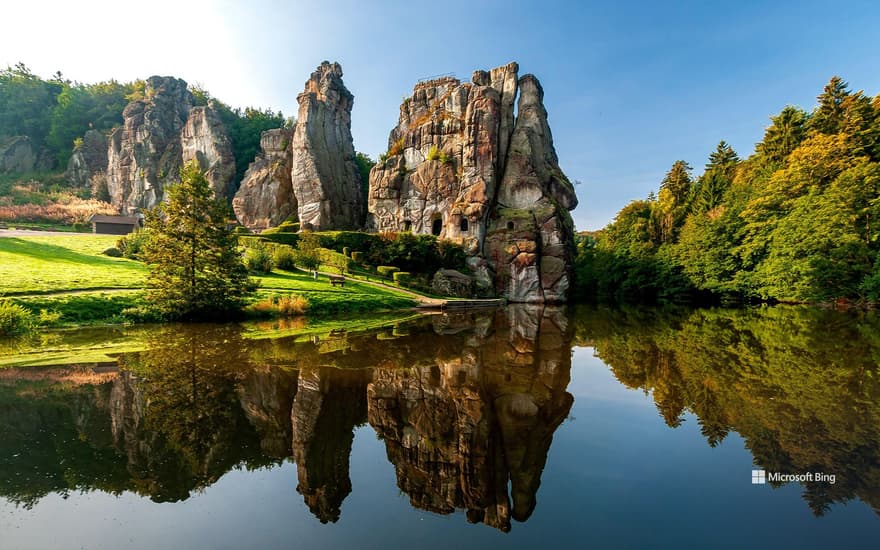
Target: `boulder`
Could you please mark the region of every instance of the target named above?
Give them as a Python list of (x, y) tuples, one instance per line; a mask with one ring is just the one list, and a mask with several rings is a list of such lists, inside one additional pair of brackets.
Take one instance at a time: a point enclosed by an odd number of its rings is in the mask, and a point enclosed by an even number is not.
[(37, 156), (29, 136), (14, 136), (4, 139), (0, 137), (0, 174), (5, 173), (26, 173), (34, 171), (37, 163)]
[(432, 280), (432, 292), (439, 295), (444, 296), (467, 298), (471, 298), (474, 294), (474, 280), (470, 277), (455, 270), (447, 269), (441, 269), (436, 272)]
[(90, 185), (94, 176), (105, 171), (107, 167), (107, 141), (102, 133), (91, 128), (84, 135), (81, 143), (76, 146), (69, 160), (66, 173), (67, 179), (71, 186), (81, 188)]

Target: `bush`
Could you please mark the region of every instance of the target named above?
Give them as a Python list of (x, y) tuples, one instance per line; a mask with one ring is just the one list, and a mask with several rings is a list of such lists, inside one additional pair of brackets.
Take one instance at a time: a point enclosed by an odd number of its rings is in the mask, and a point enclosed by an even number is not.
[(286, 221), (279, 225), (277, 229), (277, 233), (298, 233), (300, 229), (300, 222), (290, 222)]
[(26, 333), (30, 331), (35, 327), (36, 323), (34, 316), (29, 310), (22, 306), (14, 303), (7, 299), (0, 300), (0, 336), (12, 336)]
[(351, 253), (351, 257), (352, 261), (360, 265), (363, 260), (363, 253), (358, 251), (355, 251)]
[(116, 247), (121, 253), (123, 257), (130, 259), (141, 260), (143, 252), (146, 247), (149, 234), (145, 229), (139, 229), (117, 240)]
[(103, 253), (102, 254), (109, 257), (122, 257), (123, 255), (121, 251), (118, 248), (114, 247), (110, 247), (101, 252)]
[(412, 273), (400, 271), (393, 273), (393, 280), (396, 284), (405, 285), (409, 284), (412, 280)]
[(440, 160), (440, 151), (436, 144), (431, 146), (425, 160), (431, 161), (435, 161)]
[(295, 268), (295, 254), (293, 249), (286, 245), (276, 245), (272, 255), (274, 266), (283, 270), (291, 270)]
[(290, 317), (302, 315), (306, 312), (309, 306), (309, 302), (305, 297), (298, 295), (290, 295), (288, 296), (282, 296), (268, 297), (253, 304), (249, 308), (251, 312), (264, 316), (275, 316)]
[(400, 271), (400, 268), (392, 266), (378, 266), (377, 269), (378, 274), (386, 278), (392, 278), (393, 274)]
[(328, 249), (321, 248), (318, 250), (320, 259), (322, 264), (336, 269), (341, 275), (349, 271), (351, 260), (342, 254)]
[(260, 273), (269, 273), (273, 267), (273, 256), (262, 242), (258, 242), (246, 249), (244, 260), (246, 266), (249, 271)]
[(232, 231), (234, 235), (248, 235), (252, 234), (252, 231), (251, 231), (246, 227), (240, 225), (236, 225)]
[(351, 257), (351, 251), (350, 247), (344, 246), (342, 249), (342, 254), (347, 257)]
[(401, 137), (396, 141), (392, 144), (387, 153), (386, 158), (391, 157), (402, 154), (404, 150), (404, 139)]

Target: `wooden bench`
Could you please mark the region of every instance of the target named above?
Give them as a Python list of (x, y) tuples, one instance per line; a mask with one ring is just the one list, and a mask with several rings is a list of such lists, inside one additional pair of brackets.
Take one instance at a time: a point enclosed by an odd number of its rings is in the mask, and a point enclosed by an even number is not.
[(345, 277), (340, 275), (329, 275), (329, 280), (332, 286), (336, 286), (338, 285), (344, 287), (345, 281)]

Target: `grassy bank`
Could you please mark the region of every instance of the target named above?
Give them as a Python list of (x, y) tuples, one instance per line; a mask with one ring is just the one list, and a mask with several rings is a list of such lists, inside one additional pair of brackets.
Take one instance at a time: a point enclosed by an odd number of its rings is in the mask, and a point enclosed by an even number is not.
[[(41, 316), (40, 325), (53, 327), (76, 326), (98, 323), (117, 323), (136, 320), (124, 312), (144, 305), (143, 292), (148, 269), (144, 264), (133, 260), (104, 256), (101, 252), (115, 245), (118, 237), (86, 234), (0, 238), (0, 297), (5, 297)], [(307, 301), (307, 315), (322, 316), (352, 312), (371, 312), (406, 308), (413, 305), (412, 298), (404, 293), (351, 280), (342, 287), (332, 287), (325, 276), (315, 280), (306, 272), (276, 270), (269, 274), (255, 277), (261, 286), (252, 302), (264, 302), (282, 297), (299, 296)], [(273, 315), (271, 311), (263, 311), (263, 315)]]

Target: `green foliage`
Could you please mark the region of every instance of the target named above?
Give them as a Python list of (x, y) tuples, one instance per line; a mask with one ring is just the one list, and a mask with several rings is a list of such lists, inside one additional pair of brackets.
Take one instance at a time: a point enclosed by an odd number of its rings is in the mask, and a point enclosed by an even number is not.
[(255, 241), (252, 246), (245, 248), (244, 263), (250, 272), (259, 273), (270, 273), (275, 266), (274, 255), (268, 249), (266, 245), (261, 241)]
[(298, 242), (296, 244), (295, 262), (298, 267), (310, 271), (318, 271), (322, 260), (320, 252), (321, 244), (319, 236), (315, 233), (310, 231), (303, 231), (299, 236)]
[(346, 246), (345, 245), (342, 249), (342, 254), (348, 257), (352, 256), (351, 255), (351, 251), (350, 247)]
[(14, 336), (26, 333), (30, 331), (36, 326), (37, 322), (33, 315), (29, 310), (18, 304), (14, 303), (8, 299), (0, 299), (0, 337)]
[(344, 274), (350, 270), (351, 259), (342, 254), (329, 249), (321, 248), (319, 252), (322, 264), (331, 268), (338, 272), (340, 274)]
[(121, 251), (116, 247), (111, 247), (106, 249), (101, 253), (104, 255), (110, 257), (122, 257), (123, 255)]
[(388, 279), (391, 279), (394, 273), (400, 272), (400, 268), (392, 266), (377, 266), (376, 270), (378, 274)]
[(296, 260), (296, 255), (293, 249), (286, 245), (275, 245), (272, 255), (272, 259), (275, 266), (279, 269), (290, 271), (295, 268)]
[(284, 233), (298, 233), (300, 229), (300, 223), (295, 221), (285, 221), (277, 227), (277, 232)]
[(432, 145), (426, 157), (426, 161), (438, 161), (440, 158), (440, 151), (437, 145)]
[(774, 117), (754, 155), (743, 162), (723, 140), (711, 154), (703, 174), (691, 185), (686, 162), (677, 160), (662, 182), (658, 200), (635, 201), (622, 209), (613, 223), (589, 240), (579, 240), (575, 263), (576, 295), (647, 301), (672, 299), (771, 300), (802, 302), (828, 301), (841, 298), (878, 300), (877, 261), (880, 245), (880, 95), (872, 101), (861, 92), (850, 93), (845, 82), (835, 76), (824, 90), (812, 115), (790, 106)]
[(363, 261), (363, 253), (359, 251), (353, 251), (350, 256), (353, 262), (357, 264), (362, 265)]
[(141, 260), (149, 238), (148, 232), (144, 229), (140, 228), (120, 238), (116, 244), (116, 248), (121, 252), (123, 257), (136, 260)]
[(357, 151), (355, 158), (359, 173), (360, 179), (360, 188), (361, 194), (364, 204), (366, 204), (369, 192), (369, 182), (370, 172), (376, 163), (367, 155)]
[(387, 157), (391, 157), (402, 154), (404, 150), (405, 146), (403, 137), (402, 137), (392, 143), (389, 148), (385, 156)]
[(145, 257), (151, 269), (147, 279), (148, 301), (154, 309), (166, 318), (212, 318), (228, 316), (239, 312), (255, 286), (249, 278), (236, 244), (236, 238), (225, 227), (229, 216), (228, 206), (220, 200), (214, 199), (209, 185), (197, 162), (192, 160), (181, 169), (181, 183), (167, 188), (167, 201), (147, 213), (149, 236)]
[(396, 284), (403, 285), (408, 285), (412, 280), (412, 274), (408, 272), (395, 272), (391, 275), (393, 275), (393, 280)]

